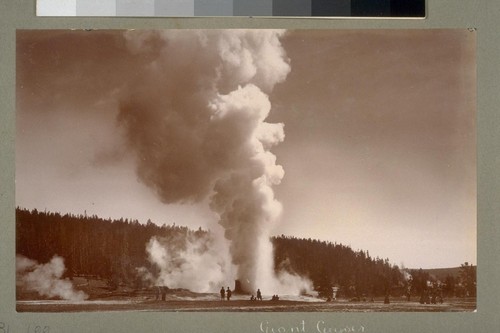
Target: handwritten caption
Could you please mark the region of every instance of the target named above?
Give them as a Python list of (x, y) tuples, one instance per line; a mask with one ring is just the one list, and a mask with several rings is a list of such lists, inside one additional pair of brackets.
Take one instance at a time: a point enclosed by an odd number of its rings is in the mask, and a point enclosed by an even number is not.
[(350, 333), (367, 332), (365, 327), (361, 325), (332, 325), (322, 320), (315, 321), (314, 323), (308, 323), (304, 320), (300, 320), (302, 321), (289, 325), (274, 325), (268, 321), (261, 321), (259, 326), (260, 332), (265, 333), (306, 333), (310, 332), (321, 333)]

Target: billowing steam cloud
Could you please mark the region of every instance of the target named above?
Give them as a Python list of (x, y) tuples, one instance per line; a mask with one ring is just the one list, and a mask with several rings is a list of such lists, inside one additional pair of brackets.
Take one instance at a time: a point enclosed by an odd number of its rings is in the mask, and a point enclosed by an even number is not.
[(16, 258), (16, 274), (25, 289), (29, 291), (36, 291), (40, 296), (57, 297), (65, 300), (78, 301), (83, 301), (89, 297), (82, 291), (76, 291), (70, 281), (66, 279), (61, 279), (65, 269), (63, 258), (55, 255), (47, 264), (40, 264), (35, 261), (19, 255)]
[(141, 268), (144, 277), (154, 285), (163, 286), (167, 286), (171, 288), (183, 288), (198, 292), (209, 292), (217, 289), (222, 285), (227, 285), (227, 277), (231, 275), (229, 264), (229, 258), (224, 257), (220, 247), (209, 233), (199, 236), (187, 235), (179, 235), (173, 238), (167, 238), (155, 237), (151, 238), (146, 247), (149, 257), (149, 261), (154, 264), (160, 270), (158, 276), (156, 276)]
[[(274, 275), (273, 250), (269, 238), (271, 228), (281, 213), (281, 205), (275, 199), (272, 186), (280, 183), (284, 173), (283, 168), (276, 164), (276, 157), (268, 150), (284, 139), (283, 124), (273, 124), (265, 122), (271, 108), (268, 94), (276, 84), (284, 81), (291, 68), (279, 40), (284, 31), (255, 30), (191, 31), (127, 31), (126, 37), (131, 50), (139, 56), (150, 57), (150, 62), (143, 75), (128, 86), (121, 97), (119, 122), (126, 130), (127, 141), (137, 155), (137, 173), (140, 180), (155, 190), (162, 201), (187, 203), (200, 201), (209, 196), (211, 209), (220, 215), (220, 223), (230, 244), (230, 255), (237, 270), (236, 277), (241, 281), (243, 289), (250, 292), (257, 288), (280, 291), (280, 279)], [(148, 246), (154, 249), (161, 241), (153, 239)], [(162, 255), (161, 261), (167, 259), (169, 251)]]

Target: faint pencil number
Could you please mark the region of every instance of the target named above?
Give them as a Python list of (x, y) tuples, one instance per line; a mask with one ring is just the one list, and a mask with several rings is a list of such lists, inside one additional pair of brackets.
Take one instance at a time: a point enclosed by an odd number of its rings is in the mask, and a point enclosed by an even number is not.
[[(50, 333), (50, 326), (42, 326), (38, 325), (34, 326), (29, 325), (28, 328), (27, 333)], [(2, 333), (1, 331), (0, 333)]]
[(5, 324), (7, 323), (1, 322), (0, 323), (0, 333), (9, 333), (9, 325)]
[(34, 333), (49, 333), (50, 331), (50, 327), (48, 326), (35, 326)]

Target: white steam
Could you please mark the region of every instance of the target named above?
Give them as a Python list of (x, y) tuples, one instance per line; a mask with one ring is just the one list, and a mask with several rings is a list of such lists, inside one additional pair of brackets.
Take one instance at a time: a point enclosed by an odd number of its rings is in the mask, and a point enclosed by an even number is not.
[(22, 287), (29, 291), (36, 291), (40, 296), (57, 297), (65, 300), (76, 301), (83, 301), (89, 297), (82, 291), (77, 291), (73, 288), (73, 284), (67, 279), (61, 279), (65, 269), (63, 257), (55, 256), (47, 264), (40, 264), (35, 261), (19, 255), (16, 258), (16, 277), (20, 280)]
[[(302, 282), (285, 275), (275, 276), (272, 245), (269, 239), (271, 230), (281, 213), (281, 204), (275, 199), (272, 186), (279, 184), (284, 175), (284, 169), (276, 163), (276, 157), (269, 150), (284, 139), (283, 124), (272, 124), (265, 121), (271, 109), (268, 94), (277, 83), (284, 81), (291, 69), (279, 39), (285, 32), (270, 30), (186, 30), (180, 31), (130, 31), (125, 34), (128, 44), (135, 54), (151, 59), (142, 76), (130, 84), (123, 92), (120, 104), (119, 122), (126, 130), (127, 143), (137, 155), (137, 173), (140, 180), (152, 188), (165, 203), (179, 202), (183, 203), (198, 202), (209, 197), (212, 210), (219, 214), (226, 239), (230, 242), (231, 259), (236, 268), (236, 278), (241, 281), (243, 290), (254, 293), (257, 288), (269, 293), (281, 290), (284, 284), (289, 292), (298, 292), (303, 286)], [(203, 288), (182, 274), (186, 272), (194, 272), (198, 256), (205, 255), (196, 246), (185, 253), (184, 264), (177, 267), (181, 272), (171, 269), (168, 263), (174, 251), (166, 247), (163, 253), (157, 239), (147, 245), (152, 259), (166, 272), (164, 281), (177, 285), (191, 281), (198, 290)], [(210, 268), (204, 267), (210, 273), (207, 280), (214, 281), (222, 276), (212, 276)], [(218, 267), (217, 261), (211, 267)]]
[(167, 286), (170, 288), (183, 288), (198, 292), (208, 292), (216, 290), (222, 285), (227, 285), (227, 278), (231, 275), (228, 257), (224, 258), (213, 238), (208, 233), (200, 237), (188, 236), (181, 235), (175, 238), (170, 238), (152, 237), (146, 247), (149, 256), (148, 260), (152, 263), (160, 270), (157, 277), (142, 268), (140, 269), (143, 277), (148, 280), (153, 284), (159, 286)]

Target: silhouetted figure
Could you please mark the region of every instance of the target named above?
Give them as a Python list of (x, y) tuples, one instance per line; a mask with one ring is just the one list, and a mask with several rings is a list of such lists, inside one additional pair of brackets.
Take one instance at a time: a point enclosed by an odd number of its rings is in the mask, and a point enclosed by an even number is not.
[(159, 288), (161, 288), (161, 297), (162, 301), (165, 301), (166, 299), (166, 294), (167, 288), (163, 286)]
[(443, 294), (441, 289), (438, 290), (437, 299), (437, 303), (438, 301), (441, 305), (443, 302)]
[(251, 301), (255, 301), (256, 299), (254, 295), (252, 294), (250, 298)]
[(430, 304), (430, 300), (429, 295), (427, 291), (423, 292), (420, 298), (420, 304)]
[(155, 292), (155, 300), (159, 300), (160, 298), (160, 288), (159, 286), (155, 286), (154, 288)]
[(229, 288), (228, 286), (226, 291), (227, 301), (229, 301), (232, 295), (232, 293), (230, 289)]
[(220, 295), (222, 301), (225, 300), (225, 292), (224, 287), (222, 287), (221, 286)]
[(263, 301), (262, 300), (262, 295), (260, 289), (258, 289), (257, 292), (257, 300)]

